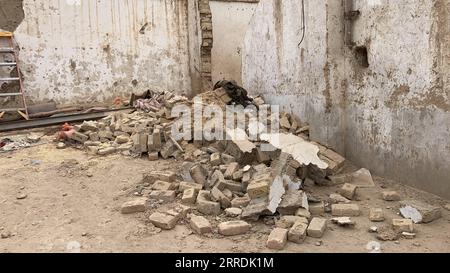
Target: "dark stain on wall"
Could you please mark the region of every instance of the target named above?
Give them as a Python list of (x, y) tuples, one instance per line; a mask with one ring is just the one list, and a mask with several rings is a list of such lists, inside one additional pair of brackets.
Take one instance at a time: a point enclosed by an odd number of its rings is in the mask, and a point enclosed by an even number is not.
[(14, 32), (20, 24), (24, 18), (24, 13), (22, 4), (23, 0), (1, 0), (0, 7), (0, 29), (7, 31)]

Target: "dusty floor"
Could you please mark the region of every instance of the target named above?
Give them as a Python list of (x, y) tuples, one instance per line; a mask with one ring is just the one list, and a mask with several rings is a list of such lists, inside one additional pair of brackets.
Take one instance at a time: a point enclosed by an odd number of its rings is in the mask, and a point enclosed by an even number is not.
[[(145, 220), (150, 212), (128, 215), (121, 214), (118, 209), (123, 202), (132, 199), (143, 173), (150, 170), (172, 170), (182, 163), (174, 160), (151, 162), (145, 159), (136, 159), (115, 155), (104, 157), (91, 157), (83, 151), (72, 148), (57, 150), (52, 142), (34, 147), (6, 153), (0, 153), (0, 233), (11, 233), (9, 238), (0, 239), (0, 252), (65, 252), (77, 241), (81, 246), (80, 252), (270, 252), (265, 246), (266, 239), (272, 227), (262, 223), (254, 224), (251, 232), (245, 235), (228, 238), (216, 234), (206, 237), (193, 234), (187, 226), (181, 223), (172, 231), (160, 231)], [(352, 229), (346, 229), (330, 224), (328, 230), (322, 239), (307, 238), (304, 244), (297, 245), (290, 242), (282, 252), (367, 252), (366, 247), (367, 243), (376, 240), (374, 235), (367, 231), (370, 226), (374, 226), (368, 219), (368, 208), (377, 206), (384, 208), (387, 220), (375, 226), (388, 225), (391, 219), (397, 216), (397, 202), (384, 202), (379, 195), (381, 187), (396, 190), (405, 198), (409, 197), (421, 199), (436, 205), (444, 206), (448, 202), (432, 195), (377, 178), (377, 188), (359, 190), (358, 195), (359, 202), (364, 214), (356, 218), (357, 226)], [(401, 239), (397, 242), (381, 242), (382, 252), (450, 252), (450, 212), (443, 209), (443, 218), (429, 224), (416, 225), (417, 237), (411, 240)], [(324, 197), (330, 193), (335, 192), (337, 188), (314, 187), (309, 189), (316, 195)], [(212, 217), (213, 225), (226, 217), (218, 218)], [(26, 194), (26, 199), (16, 199), (22, 194)], [(317, 241), (322, 241), (322, 246), (316, 246)]]

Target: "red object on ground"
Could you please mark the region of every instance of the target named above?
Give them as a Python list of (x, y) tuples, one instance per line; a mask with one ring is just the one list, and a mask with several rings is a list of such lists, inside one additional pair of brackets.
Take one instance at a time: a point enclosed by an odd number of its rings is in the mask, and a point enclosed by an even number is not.
[(70, 138), (75, 132), (75, 128), (68, 123), (64, 123), (66, 124), (62, 125), (62, 130), (58, 132), (56, 137), (58, 141), (61, 140), (66, 140)]
[(66, 124), (62, 125), (62, 130), (64, 131), (68, 131), (73, 129), (75, 128), (68, 123), (64, 123)]

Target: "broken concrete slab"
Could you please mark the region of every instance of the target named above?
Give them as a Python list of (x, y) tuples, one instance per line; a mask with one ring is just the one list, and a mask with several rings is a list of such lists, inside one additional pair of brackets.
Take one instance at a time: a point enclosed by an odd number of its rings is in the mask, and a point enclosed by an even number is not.
[(356, 223), (349, 217), (336, 217), (331, 219), (331, 222), (339, 226), (346, 227), (354, 227)]
[(300, 207), (305, 208), (309, 208), (307, 195), (302, 191), (298, 191), (296, 192), (287, 192), (282, 198), (282, 200), (279, 205), (277, 209), (278, 212), (283, 215), (294, 215), (296, 212)]
[(171, 202), (175, 201), (176, 196), (176, 192), (172, 190), (154, 190), (149, 193), (149, 198), (154, 199), (161, 200), (164, 202)]
[(281, 203), (283, 195), (285, 194), (285, 190), (282, 178), (279, 176), (277, 176), (272, 183), (269, 190), (269, 200), (268, 209), (273, 213), (275, 213), (278, 208), (280, 203)]
[(297, 161), (301, 164), (306, 166), (312, 164), (322, 169), (328, 168), (328, 164), (319, 158), (318, 154), (319, 148), (315, 145), (311, 143), (306, 141), (301, 138), (294, 135), (277, 133), (278, 134), (263, 134), (260, 136), (261, 140), (266, 141), (283, 152), (292, 155), (293, 159)]
[(353, 173), (352, 172), (351, 183), (352, 184), (360, 188), (370, 188), (375, 186), (372, 176), (369, 170), (363, 168)]
[(339, 193), (344, 197), (350, 200), (352, 200), (355, 196), (357, 188), (358, 187), (352, 184), (346, 183), (339, 189)]
[(143, 174), (143, 182), (152, 184), (157, 181), (174, 182), (176, 178), (176, 174), (174, 172), (168, 171), (150, 171), (152, 172)]
[(256, 221), (258, 220), (260, 216), (274, 214), (268, 210), (268, 199), (266, 198), (260, 198), (258, 199), (253, 199), (244, 209), (243, 207), (243, 212), (241, 216), (242, 219), (247, 220)]
[(442, 213), (440, 207), (430, 205), (426, 203), (416, 200), (407, 200), (400, 202), (401, 207), (400, 212), (403, 217), (410, 219), (415, 223), (429, 223), (442, 217)]

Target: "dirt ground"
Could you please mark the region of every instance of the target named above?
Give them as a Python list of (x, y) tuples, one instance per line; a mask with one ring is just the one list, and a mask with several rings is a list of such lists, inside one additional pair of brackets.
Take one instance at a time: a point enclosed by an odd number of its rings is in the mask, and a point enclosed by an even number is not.
[[(119, 210), (122, 203), (135, 198), (134, 193), (138, 190), (143, 173), (153, 170), (176, 170), (183, 161), (169, 160), (149, 161), (144, 158), (134, 158), (115, 155), (104, 157), (92, 156), (76, 148), (57, 149), (48, 136), (41, 141), (48, 143), (12, 152), (0, 153), (0, 233), (10, 235), (0, 239), (0, 252), (203, 252), (272, 252), (265, 247), (265, 242), (273, 226), (265, 225), (263, 221), (253, 224), (252, 230), (248, 234), (232, 237), (224, 237), (215, 233), (208, 236), (195, 235), (186, 224), (180, 223), (173, 231), (163, 231), (155, 227), (146, 220), (151, 212), (163, 208), (156, 203), (147, 212), (128, 215), (121, 214)], [(376, 188), (358, 190), (358, 202), (363, 212), (362, 216), (354, 218), (357, 224), (351, 229), (330, 224), (323, 238), (319, 239), (307, 238), (303, 244), (289, 243), (282, 252), (308, 253), (313, 252), (369, 252), (365, 246), (371, 241), (377, 241), (374, 234), (368, 232), (369, 227), (389, 225), (392, 218), (398, 217), (398, 203), (382, 201), (379, 193), (382, 188), (396, 190), (405, 198), (414, 198), (426, 201), (434, 205), (445, 206), (448, 202), (430, 194), (376, 177)], [(381, 252), (450, 252), (450, 212), (443, 208), (443, 218), (428, 224), (416, 225), (417, 235), (415, 239), (401, 239), (395, 242), (381, 242)], [(368, 211), (370, 207), (382, 207), (386, 215), (386, 221), (382, 223), (371, 223), (368, 219)], [(338, 187), (323, 187), (309, 186), (308, 190), (318, 197), (324, 197), (336, 191)], [(215, 227), (218, 222), (228, 220), (225, 216), (209, 217)], [(326, 218), (331, 218), (330, 214), (326, 214)]]

